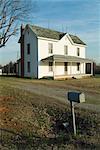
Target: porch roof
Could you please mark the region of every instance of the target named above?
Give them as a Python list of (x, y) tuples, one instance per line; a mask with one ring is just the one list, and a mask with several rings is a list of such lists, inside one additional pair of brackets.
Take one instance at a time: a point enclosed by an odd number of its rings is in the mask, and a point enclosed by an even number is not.
[(93, 61), (89, 59), (82, 58), (74, 56), (70, 56), (60, 55), (54, 55), (47, 57), (41, 60), (41, 61), (46, 62), (54, 62), (52, 61), (59, 62), (79, 62), (92, 63)]

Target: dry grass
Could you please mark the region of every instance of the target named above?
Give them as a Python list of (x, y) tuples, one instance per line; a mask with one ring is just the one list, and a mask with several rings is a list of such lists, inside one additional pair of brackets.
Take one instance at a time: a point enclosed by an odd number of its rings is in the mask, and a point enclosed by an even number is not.
[(84, 92), (86, 96), (86, 103), (91, 104), (93, 104), (100, 105), (100, 78), (94, 78), (78, 79), (71, 79), (63, 81), (62, 79), (62, 81), (50, 80), (36, 80), (28, 79), (12, 78), (1, 78), (3, 82), (7, 85), (11, 84), (16, 86), (17, 85), (22, 85), (29, 84), (33, 85), (32, 84), (37, 86), (38, 85), (44, 85), (46, 87), (54, 88), (58, 88), (63, 89), (67, 91), (68, 90), (76, 90)]
[[(11, 149), (15, 150), (19, 149), (20, 150), (24, 149), (29, 150), (38, 150), (36, 149), (45, 150), (49, 149), (58, 150), (56, 149), (63, 150), (85, 149), (100, 149), (99, 140), (100, 142), (100, 117), (99, 113), (93, 112), (91, 111), (81, 110), (77, 108), (75, 111), (76, 113), (77, 136), (75, 138), (73, 135), (72, 129), (70, 123), (71, 125), (71, 119), (70, 110), (69, 106), (56, 100), (56, 99), (51, 98), (41, 95), (34, 94), (23, 90), (19, 90), (16, 88), (11, 88), (10, 84), (14, 78), (11, 80), (6, 78), (4, 81), (3, 78), (0, 82), (0, 113), (1, 113), (0, 117), (1, 143), (1, 149)], [(46, 82), (42, 80), (38, 81), (34, 80), (33, 83), (41, 84), (45, 84), (51, 86), (62, 86), (63, 87), (67, 85), (65, 84), (71, 81), (64, 81), (67, 82), (61, 81), (54, 81), (53, 85), (52, 84), (53, 81), (48, 81)], [(63, 128), (62, 123), (64, 122), (69, 122), (68, 128), (67, 129)], [(16, 79), (14, 83), (19, 81), (26, 82), (31, 82), (31, 80)], [(98, 82), (95, 86), (99, 86)], [(57, 84), (60, 82), (61, 84), (62, 85)], [(19, 84), (23, 84), (21, 83), (19, 82)], [(77, 82), (79, 81), (74, 81)]]

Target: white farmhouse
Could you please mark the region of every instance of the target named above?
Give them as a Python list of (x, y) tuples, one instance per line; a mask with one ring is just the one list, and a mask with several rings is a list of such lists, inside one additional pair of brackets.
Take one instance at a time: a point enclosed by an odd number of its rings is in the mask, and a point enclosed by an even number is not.
[(65, 78), (74, 77), (76, 78), (85, 76), (89, 76), (93, 75), (93, 63), (90, 59), (86, 59), (86, 52), (85, 54), (86, 48), (86, 44), (78, 37), (74, 35), (71, 35), (67, 33), (64, 33), (44, 28), (28, 24), (25, 27), (21, 26), (21, 35), (19, 40), (21, 53), (21, 57), (20, 61), (18, 61), (19, 70), (20, 70), (18, 75), (22, 77), (30, 77), (34, 78), (53, 77), (54, 79)]

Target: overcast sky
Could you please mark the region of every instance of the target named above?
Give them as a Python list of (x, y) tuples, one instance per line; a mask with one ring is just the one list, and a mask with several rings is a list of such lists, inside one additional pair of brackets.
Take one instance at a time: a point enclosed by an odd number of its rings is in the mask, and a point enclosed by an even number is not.
[[(53, 29), (60, 31), (66, 32), (79, 36), (87, 45), (86, 52), (87, 58), (93, 59), (97, 62), (100, 63), (100, 4), (99, 0), (36, 0), (36, 3), (37, 7), (36, 11), (32, 17), (31, 21), (29, 23), (48, 28)], [(11, 38), (11, 39), (7, 44), (5, 47), (0, 49), (0, 64), (4, 64), (3, 65), (9, 62), (10, 61), (16, 61), (19, 56), (20, 58), (19, 46), (18, 42), (19, 36), (18, 34), (16, 37)], [(31, 0), (33, 1), (35, 0)]]

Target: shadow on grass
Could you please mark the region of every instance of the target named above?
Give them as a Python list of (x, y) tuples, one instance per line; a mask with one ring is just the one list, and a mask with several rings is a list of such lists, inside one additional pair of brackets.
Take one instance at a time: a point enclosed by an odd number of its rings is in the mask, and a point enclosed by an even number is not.
[(18, 134), (12, 131), (5, 129), (1, 129), (0, 127), (0, 135), (1, 133), (0, 138), (1, 138), (0, 141), (1, 147), (2, 149), (6, 147), (7, 148), (22, 150), (24, 149), (28, 150), (32, 148), (33, 149), (35, 150), (40, 149), (47, 150), (56, 148), (59, 149), (57, 148), (62, 147), (62, 145), (67, 144), (69, 143), (69, 139), (70, 139), (68, 136), (60, 137), (46, 138), (48, 137), (41, 137), (34, 135), (32, 135), (26, 136), (22, 134)]
[[(99, 142), (98, 141), (94, 139), (98, 136), (100, 138), (99, 134), (98, 134), (100, 130), (98, 121), (97, 116), (95, 113), (91, 113), (85, 114), (81, 112), (81, 113), (76, 110), (76, 122), (77, 132), (78, 134), (75, 138), (73, 135), (73, 130), (71, 125), (72, 123), (71, 119), (71, 115), (69, 111), (67, 110), (63, 111), (59, 109), (53, 109), (52, 111), (52, 107), (48, 107), (47, 111), (44, 111), (51, 116), (50, 125), (50, 131), (49, 135), (45, 136), (39, 136), (39, 134), (35, 134), (34, 132), (36, 131), (32, 131), (29, 133), (26, 132), (28, 131), (18, 133), (7, 129), (0, 128), (0, 140), (1, 146), (0, 148), (3, 150), (3, 148), (14, 150), (56, 150), (83, 149), (93, 149), (99, 150), (100, 148)], [(35, 118), (41, 118), (41, 115), (44, 116), (44, 112), (42, 115), (41, 113), (44, 108), (40, 107), (41, 108), (37, 110), (37, 114), (40, 115)], [(68, 123), (66, 129), (63, 125), (63, 123)], [(39, 119), (39, 120), (41, 124), (41, 119)], [(33, 107), (36, 109), (36, 106)], [(40, 112), (40, 113), (38, 112), (39, 110)]]
[(0, 148), (3, 150), (6, 146), (6, 150), (8, 147), (8, 150), (10, 149), (17, 150), (32, 150), (30, 149), (37, 150), (48, 150), (46, 149), (55, 150), (59, 150), (75, 149), (79, 148), (82, 149), (97, 149), (99, 150), (100, 146), (99, 144), (95, 144), (90, 142), (86, 140), (85, 141), (85, 136), (82, 137), (84, 138), (80, 138), (79, 136), (74, 137), (72, 131), (72, 129), (69, 125), (67, 129), (62, 126), (62, 121), (58, 120), (57, 120), (54, 127), (53, 126), (53, 131), (54, 135), (50, 137), (41, 137), (36, 135), (32, 133), (28, 134), (30, 135), (25, 135), (22, 133), (17, 133), (10, 130), (0, 128), (0, 142), (1, 146)]

